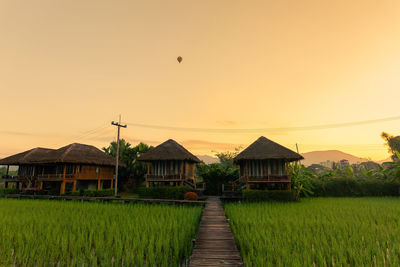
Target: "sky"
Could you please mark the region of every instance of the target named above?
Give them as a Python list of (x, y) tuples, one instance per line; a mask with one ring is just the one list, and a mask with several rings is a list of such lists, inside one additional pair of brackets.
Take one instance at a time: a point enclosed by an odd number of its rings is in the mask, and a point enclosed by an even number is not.
[[(121, 113), (122, 121), (129, 126), (121, 131), (121, 136), (133, 144), (140, 142), (156, 145), (170, 138), (175, 139), (195, 154), (213, 154), (218, 151), (232, 150), (238, 146), (244, 148), (262, 135), (292, 149), (298, 144), (300, 152), (336, 149), (362, 157), (379, 160), (389, 157), (381, 135), (382, 130), (400, 136), (400, 119), (341, 128), (295, 130), (290, 127), (312, 126), (362, 121), (399, 116), (400, 80), (400, 1), (330, 1), (204, 0), (198, 1), (178, 0), (160, 1), (106, 0), (38, 0), (34, 1), (0, 0), (0, 115), (0, 158), (35, 147), (58, 148), (74, 142), (90, 144), (100, 148), (115, 140), (116, 130), (111, 124)], [(142, 127), (137, 124), (187, 128), (198, 128), (193, 130)], [(237, 131), (237, 129), (265, 129), (258, 131)], [(175, 59), (182, 55), (183, 61), (179, 64)], [(221, 132), (201, 129), (226, 129)]]

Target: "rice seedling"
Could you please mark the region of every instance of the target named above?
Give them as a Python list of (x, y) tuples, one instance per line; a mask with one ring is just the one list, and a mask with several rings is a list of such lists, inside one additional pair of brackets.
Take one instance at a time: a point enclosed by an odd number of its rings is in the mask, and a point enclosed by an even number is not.
[(190, 255), (192, 247), (192, 240), (196, 235), (202, 211), (202, 207), (135, 204), (124, 205), (120, 204), (113, 204), (45, 201), (37, 200), (22, 200), (0, 199), (0, 266), (126, 266), (178, 266)]
[(298, 203), (226, 203), (225, 212), (230, 221), (232, 230), (246, 266), (400, 266), (400, 198), (315, 198), (313, 199), (305, 199)]

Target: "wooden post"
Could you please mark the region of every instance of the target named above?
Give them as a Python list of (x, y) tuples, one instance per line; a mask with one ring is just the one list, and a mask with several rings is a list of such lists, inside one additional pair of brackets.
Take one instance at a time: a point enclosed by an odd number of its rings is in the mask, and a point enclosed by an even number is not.
[(113, 179), (111, 179), (110, 188), (111, 190), (113, 187)]
[(76, 188), (77, 180), (74, 179), (73, 184), (72, 192), (76, 191)]
[(101, 189), (101, 181), (102, 180), (98, 179), (97, 188), (97, 190)]
[(181, 161), (180, 172), (180, 179), (182, 179), (184, 170), (184, 163), (185, 162)]
[(65, 185), (66, 183), (64, 179), (61, 184), (60, 190), (60, 194), (64, 194), (65, 192)]
[(40, 181), (40, 190), (43, 190), (43, 181)]
[(64, 166), (63, 177), (64, 180), (66, 176), (66, 163)]
[(6, 177), (8, 177), (9, 173), (9, 165), (7, 165)]
[(224, 184), (222, 184), (222, 192), (224, 192)]

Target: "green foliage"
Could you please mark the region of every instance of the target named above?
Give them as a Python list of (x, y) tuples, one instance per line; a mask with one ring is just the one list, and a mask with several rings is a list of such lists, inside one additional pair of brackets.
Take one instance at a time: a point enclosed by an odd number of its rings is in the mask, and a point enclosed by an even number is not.
[(382, 132), (381, 136), (385, 141), (390, 153), (392, 154), (392, 158), (395, 159), (396, 157), (396, 152), (399, 153), (400, 153), (400, 136), (393, 136), (385, 132)]
[(77, 190), (73, 192), (70, 192), (63, 195), (70, 196), (79, 196), (96, 197), (100, 197), (113, 196), (114, 194), (114, 189), (102, 189), (98, 190), (94, 189), (80, 189), (82, 190)]
[(201, 178), (206, 184), (206, 189), (204, 193), (210, 195), (222, 195), (222, 184), (229, 184), (233, 181), (239, 179), (239, 170), (238, 166), (234, 165), (233, 160), (239, 152), (241, 148), (240, 147), (231, 152), (232, 151), (221, 152), (216, 154), (220, 162), (208, 165), (203, 163), (196, 166), (196, 176)]
[(230, 221), (231, 228), (243, 259), (245, 266), (336, 266), (400, 266), (400, 229), (398, 225), (400, 210), (400, 198), (307, 198), (300, 202), (284, 203), (275, 202), (253, 203), (228, 203), (224, 205), (226, 214)]
[(261, 201), (294, 201), (298, 199), (297, 197), (297, 193), (293, 191), (281, 190), (244, 190), (242, 191), (243, 199), (246, 201), (254, 202)]
[(172, 186), (168, 187), (169, 186), (161, 186), (159, 187), (139, 188), (138, 192), (140, 198), (161, 199), (168, 199), (183, 200), (186, 193), (191, 191), (190, 187), (182, 186), (176, 187)]
[(298, 199), (301, 195), (304, 196), (309, 196), (313, 194), (312, 187), (313, 189), (312, 182), (313, 178), (315, 178), (315, 174), (311, 171), (307, 169), (304, 165), (299, 164), (298, 162), (293, 162), (295, 163), (289, 164), (289, 174), (291, 178), (291, 186), (292, 190), (296, 193), (295, 198)]
[(134, 204), (126, 205), (116, 204), (88, 203), (57, 201), (0, 199), (0, 208), (1, 212), (0, 221), (0, 266), (166, 266), (180, 266), (182, 262), (190, 256), (192, 248), (192, 239), (195, 238), (201, 216), (202, 207), (160, 205)]
[(222, 195), (222, 184), (228, 184), (235, 180), (239, 179), (239, 169), (235, 166), (231, 165), (224, 163), (226, 164), (216, 164), (218, 163), (208, 165), (204, 164), (197, 165), (197, 175), (201, 177), (206, 184), (205, 194), (214, 195)]
[[(125, 141), (125, 140), (121, 138), (120, 143), (119, 160), (125, 165), (119, 167), (119, 180), (118, 187), (123, 191), (136, 191), (136, 190), (144, 180), (145, 175), (146, 171), (146, 167), (144, 163), (137, 161), (137, 157), (153, 148), (143, 143), (140, 143), (136, 146), (132, 147), (130, 143)], [(109, 146), (103, 148), (104, 152), (116, 158), (117, 142), (111, 142)]]
[(8, 194), (17, 194), (21, 191), (19, 189), (15, 188), (0, 188), (0, 197), (2, 197)]
[(385, 163), (381, 166), (377, 164), (362, 164), (354, 165), (343, 168), (338, 168), (315, 173), (308, 168), (296, 163), (290, 165), (290, 173), (292, 181), (292, 190), (299, 192), (299, 196), (310, 196), (308, 195), (320, 196), (395, 196), (399, 195), (400, 183), (400, 154), (395, 152), (396, 157), (394, 161)]

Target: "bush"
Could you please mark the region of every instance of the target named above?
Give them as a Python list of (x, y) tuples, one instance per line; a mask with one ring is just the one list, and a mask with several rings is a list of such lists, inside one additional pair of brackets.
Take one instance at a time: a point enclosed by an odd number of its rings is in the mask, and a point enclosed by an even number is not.
[(8, 194), (19, 194), (20, 190), (16, 188), (0, 188), (0, 196), (4, 196)]
[(195, 201), (198, 200), (198, 195), (194, 192), (187, 192), (186, 194), (185, 192), (184, 199), (187, 200), (191, 200)]
[(243, 190), (242, 193), (244, 200), (249, 201), (293, 201), (297, 200), (296, 197), (296, 192), (294, 191), (280, 190)]
[(313, 188), (314, 196), (331, 197), (351, 197), (374, 196), (399, 196), (400, 183), (391, 181), (375, 179), (366, 179), (362, 180), (353, 178), (339, 177), (331, 177), (324, 179), (317, 179), (313, 181)]
[(92, 189), (82, 189), (78, 191), (70, 192), (63, 195), (68, 196), (79, 196), (96, 197), (100, 197), (113, 196), (114, 194), (114, 189), (102, 189), (98, 190)]
[(139, 188), (138, 192), (140, 198), (164, 199), (172, 199), (183, 200), (186, 193), (191, 191), (192, 190), (188, 187), (184, 186), (174, 187), (170, 187), (165, 186), (161, 187), (155, 187), (143, 188)]

